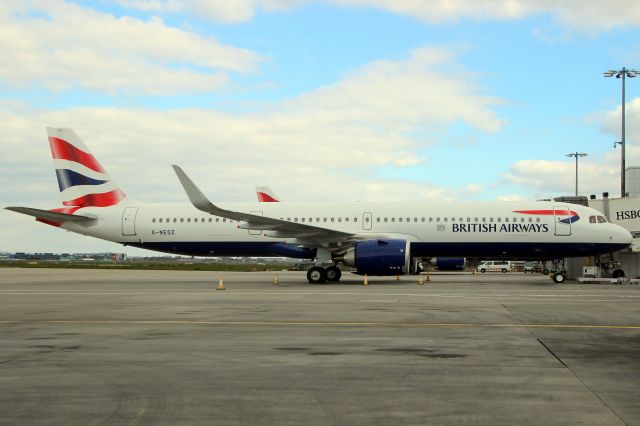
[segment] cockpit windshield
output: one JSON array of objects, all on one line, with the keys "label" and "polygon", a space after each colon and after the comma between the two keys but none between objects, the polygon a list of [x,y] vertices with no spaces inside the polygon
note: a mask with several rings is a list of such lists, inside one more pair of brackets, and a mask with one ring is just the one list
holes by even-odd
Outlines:
[{"label": "cockpit windshield", "polygon": [[606,218],[603,216],[598,215],[598,216],[593,215],[589,217],[589,223],[606,223],[608,222]]}]

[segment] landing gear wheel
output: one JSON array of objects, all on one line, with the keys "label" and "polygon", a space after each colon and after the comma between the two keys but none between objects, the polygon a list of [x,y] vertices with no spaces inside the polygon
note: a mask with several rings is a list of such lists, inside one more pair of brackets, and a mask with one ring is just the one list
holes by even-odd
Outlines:
[{"label": "landing gear wheel", "polygon": [[316,284],[320,284],[325,283],[327,277],[326,276],[326,272],[324,268],[320,267],[311,267],[307,272],[307,278],[309,282],[309,283]]},{"label": "landing gear wheel", "polygon": [[341,276],[341,270],[336,266],[331,266],[327,268],[325,272],[326,276],[326,280],[330,282],[337,282],[340,280]]},{"label": "landing gear wheel", "polygon": [[553,279],[555,283],[561,283],[565,281],[565,274],[561,272],[559,272],[554,274]]}]

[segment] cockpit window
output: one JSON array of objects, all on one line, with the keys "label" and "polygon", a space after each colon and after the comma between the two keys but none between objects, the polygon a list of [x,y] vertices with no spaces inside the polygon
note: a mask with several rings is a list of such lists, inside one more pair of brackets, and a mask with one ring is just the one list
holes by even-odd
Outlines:
[{"label": "cockpit window", "polygon": [[598,223],[607,223],[607,219],[603,216],[598,216],[597,219]]},{"label": "cockpit window", "polygon": [[589,217],[589,223],[596,223],[596,217],[592,215],[592,216]]}]

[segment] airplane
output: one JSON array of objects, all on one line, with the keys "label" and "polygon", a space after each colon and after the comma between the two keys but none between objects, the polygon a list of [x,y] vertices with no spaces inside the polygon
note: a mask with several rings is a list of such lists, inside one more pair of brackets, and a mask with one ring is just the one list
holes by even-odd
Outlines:
[{"label": "airplane", "polygon": [[[465,258],[443,257],[434,257],[429,260],[429,264],[433,266],[440,271],[464,271],[467,263]],[[279,198],[271,188],[266,186],[255,186],[257,198],[259,202],[280,202]],[[417,274],[422,272],[424,268],[423,264],[420,259],[415,259],[414,269],[413,273]]]},{"label": "airplane", "polygon": [[[142,203],[128,196],[113,180],[72,129],[47,127],[47,131],[63,207],[47,210],[25,207],[6,207],[6,209],[35,217],[38,221],[74,232],[130,246],[168,253],[195,256],[272,256],[314,260],[307,273],[308,282],[315,284],[341,280],[341,265],[353,267],[356,274],[374,276],[391,276],[411,273],[411,257],[433,257],[437,256],[540,260],[598,255],[622,250],[630,245],[633,236],[622,227],[609,223],[601,213],[588,207],[545,201],[414,203],[407,202],[303,203],[274,202],[268,203],[211,203],[179,165],[172,166],[191,203]],[[566,277],[561,273],[554,275],[555,282],[562,282]]]}]

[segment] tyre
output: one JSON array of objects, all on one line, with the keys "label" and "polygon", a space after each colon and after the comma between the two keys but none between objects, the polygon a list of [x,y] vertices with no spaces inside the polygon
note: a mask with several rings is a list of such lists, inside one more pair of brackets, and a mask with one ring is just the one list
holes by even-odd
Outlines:
[{"label": "tyre", "polygon": [[624,271],[620,269],[617,269],[613,271],[612,276],[614,278],[624,278],[625,276],[625,275]]},{"label": "tyre", "polygon": [[508,272],[507,271],[507,269],[506,268],[502,268],[501,272],[504,273]]},{"label": "tyre", "polygon": [[544,274],[542,275],[548,275],[550,271],[547,269],[543,269],[542,273]]},{"label": "tyre", "polygon": [[326,279],[326,272],[324,268],[314,266],[307,271],[307,278],[310,284],[320,284],[325,283]]},{"label": "tyre", "polygon": [[485,273],[486,272],[486,268],[485,270],[484,268],[480,270],[481,273]]},{"label": "tyre", "polygon": [[331,266],[327,268],[325,272],[326,276],[326,280],[330,282],[337,282],[340,280],[341,276],[341,270],[336,266]]},{"label": "tyre", "polygon": [[566,277],[565,277],[564,273],[558,272],[553,277],[554,282],[556,283],[560,283],[564,282]]}]

